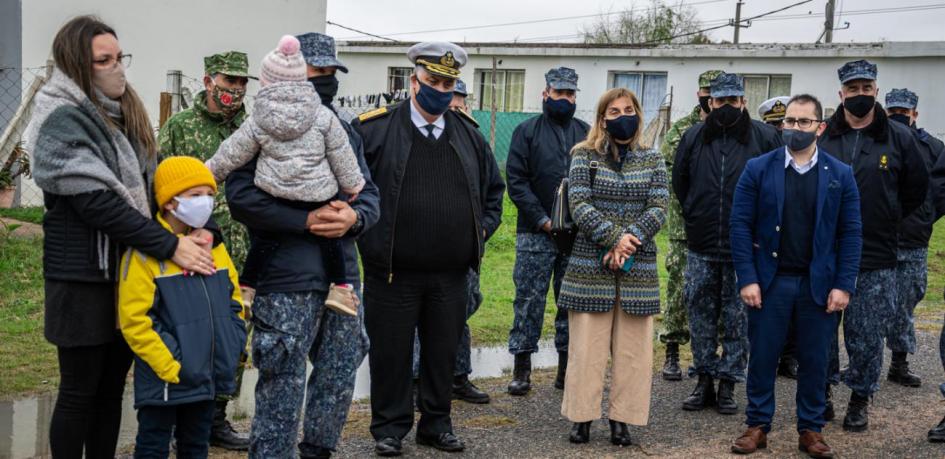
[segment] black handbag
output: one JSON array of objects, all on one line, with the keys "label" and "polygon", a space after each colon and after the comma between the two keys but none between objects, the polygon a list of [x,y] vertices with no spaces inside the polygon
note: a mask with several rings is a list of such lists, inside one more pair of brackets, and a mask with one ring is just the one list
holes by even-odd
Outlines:
[{"label": "black handbag", "polygon": [[[553,203],[551,221],[551,236],[560,254],[568,255],[571,253],[578,230],[578,228],[572,217],[568,202],[569,180],[566,176],[562,180],[557,189]],[[597,171],[599,167],[599,162],[592,159],[589,163],[589,170],[590,186],[593,190]]]}]

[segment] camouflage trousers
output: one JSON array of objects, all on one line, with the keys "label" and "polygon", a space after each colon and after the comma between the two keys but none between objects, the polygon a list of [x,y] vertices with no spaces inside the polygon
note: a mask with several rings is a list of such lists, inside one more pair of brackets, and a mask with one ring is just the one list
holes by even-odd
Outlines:
[{"label": "camouflage trousers", "polygon": [[927,262],[928,248],[918,248],[916,249],[899,249],[897,259],[896,280],[898,291],[898,300],[896,305],[895,314],[889,325],[886,335],[886,345],[893,352],[901,352],[913,354],[916,352],[916,342],[913,313],[917,305],[926,295],[928,269]]},{"label": "camouflage trousers", "polygon": [[[454,372],[454,376],[467,376],[472,373],[471,364],[471,334],[468,322],[469,318],[479,309],[483,301],[483,297],[480,290],[479,275],[475,270],[470,269],[467,278],[467,288],[468,296],[467,300],[466,317],[467,322],[464,326],[456,352],[456,360]],[[413,358],[413,377],[415,380],[419,378],[420,356],[420,347],[419,334],[415,334]]]},{"label": "camouflage trousers", "polygon": [[[554,296],[557,301],[568,260],[566,255],[559,254],[554,243],[547,234],[519,233],[516,239],[516,256],[513,272],[513,281],[515,285],[515,297],[513,303],[514,318],[509,337],[509,350],[511,354],[533,353],[538,351],[538,343],[543,326],[549,284],[553,283]],[[554,321],[555,333],[554,343],[558,352],[568,352],[568,330],[567,311],[558,308]]]},{"label": "camouflage trousers", "polygon": [[[745,381],[748,355],[747,311],[739,296],[733,263],[729,260],[703,255],[690,250],[687,256],[684,296],[688,308],[693,364],[689,371],[690,377],[701,374],[708,374],[715,378],[740,382]],[[717,352],[721,340],[721,357]]]},{"label": "camouflage trousers", "polygon": [[684,276],[686,268],[686,257],[688,250],[686,240],[669,239],[666,257],[666,268],[668,275],[667,285],[666,308],[662,315],[662,329],[659,334],[659,338],[662,343],[674,343],[680,345],[686,345],[690,340],[690,333],[687,318],[686,304],[683,293],[684,287]]},{"label": "camouflage trousers", "polygon": [[[895,316],[897,297],[896,268],[883,269],[860,271],[857,278],[856,291],[842,317],[845,347],[849,358],[849,365],[842,378],[843,382],[860,396],[870,396],[878,390],[883,360],[884,342],[888,326]],[[838,338],[834,333],[829,366],[830,379],[832,383],[840,380]]]},{"label": "camouflage trousers", "polygon": [[[363,324],[363,312],[356,317],[344,316],[324,308],[325,293],[313,291],[259,295],[254,301],[253,320],[255,332],[252,338],[252,353],[254,365],[259,369],[259,378],[255,390],[255,415],[252,421],[250,458],[294,458],[298,456],[295,445],[300,415],[304,401],[303,440],[298,446],[302,457],[314,455],[316,447],[334,449],[339,441],[352,399],[357,369],[367,352],[369,343]],[[306,357],[312,363],[312,370],[306,384]]]},{"label": "camouflage trousers", "polygon": [[228,252],[238,272],[242,273],[244,266],[245,260],[250,248],[250,239],[246,227],[242,224],[233,219],[229,211],[222,186],[221,184],[219,190],[216,196],[214,209],[212,216],[214,220],[220,228]]}]

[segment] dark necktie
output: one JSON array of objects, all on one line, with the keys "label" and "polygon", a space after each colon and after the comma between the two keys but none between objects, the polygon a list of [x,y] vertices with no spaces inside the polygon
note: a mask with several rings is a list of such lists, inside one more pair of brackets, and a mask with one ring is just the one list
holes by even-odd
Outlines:
[{"label": "dark necktie", "polygon": [[434,134],[435,125],[433,124],[428,124],[424,127],[428,132],[427,138],[433,141],[437,140],[436,139],[436,136]]}]

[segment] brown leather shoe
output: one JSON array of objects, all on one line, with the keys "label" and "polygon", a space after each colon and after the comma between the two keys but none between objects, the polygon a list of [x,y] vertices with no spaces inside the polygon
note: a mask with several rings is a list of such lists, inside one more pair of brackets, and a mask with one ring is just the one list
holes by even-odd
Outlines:
[{"label": "brown leather shoe", "polygon": [[742,454],[749,454],[753,453],[757,450],[766,448],[767,444],[766,438],[766,434],[761,427],[749,427],[743,434],[732,443],[731,450],[733,453]]},{"label": "brown leather shoe", "polygon": [[817,459],[827,459],[833,457],[833,452],[829,445],[826,444],[821,433],[808,430],[803,430],[799,436],[799,450],[806,453],[811,457]]}]

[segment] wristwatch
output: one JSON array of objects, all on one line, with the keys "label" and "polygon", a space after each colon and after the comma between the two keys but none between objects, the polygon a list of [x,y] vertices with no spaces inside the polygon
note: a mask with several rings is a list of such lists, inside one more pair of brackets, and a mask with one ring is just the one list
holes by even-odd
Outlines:
[{"label": "wristwatch", "polygon": [[349,229],[348,233],[354,235],[359,234],[364,227],[364,223],[360,212],[355,209],[356,218],[355,222]]}]

